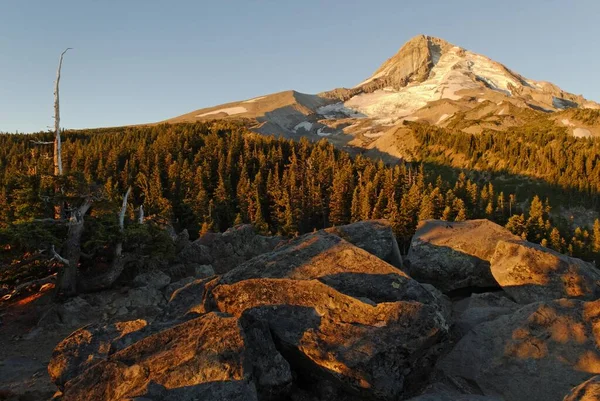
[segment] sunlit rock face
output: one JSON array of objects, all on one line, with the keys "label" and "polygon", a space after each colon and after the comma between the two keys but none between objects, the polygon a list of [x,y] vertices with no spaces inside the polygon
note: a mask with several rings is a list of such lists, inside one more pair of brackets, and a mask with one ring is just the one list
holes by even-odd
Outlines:
[{"label": "sunlit rock face", "polygon": [[504,228],[488,220],[473,220],[461,222],[449,222],[438,220],[427,220],[420,223],[412,240],[407,259],[410,265],[408,269],[410,276],[419,281],[428,283],[445,292],[472,287],[497,287],[498,285],[490,271],[490,261],[495,251],[497,243],[502,240],[517,240],[518,238]]},{"label": "sunlit rock face", "polygon": [[122,322],[101,326],[88,326],[77,330],[59,344],[54,351],[53,357],[50,362],[48,369],[52,381],[60,386],[78,375],[88,368],[107,359],[109,353],[119,346],[124,347],[137,339],[137,334],[143,329],[147,327],[147,321],[139,319],[132,321]]},{"label": "sunlit rock face", "polygon": [[590,379],[572,389],[566,396],[563,401],[595,401],[600,400],[600,376],[595,376]]},{"label": "sunlit rock face", "polygon": [[435,345],[443,336],[445,323],[436,308],[416,302],[398,302],[370,305],[340,293],[316,280],[262,279],[249,279],[230,285],[219,285],[213,292],[218,309],[240,317],[246,314],[257,320],[266,322],[281,348],[281,352],[293,366],[306,366],[301,373],[314,382],[338,381],[347,391],[386,400],[393,400],[400,396],[413,378],[418,378],[429,370],[431,361],[435,356]]},{"label": "sunlit rock face", "polygon": [[[62,390],[64,401],[89,399],[108,401],[139,397],[155,400],[271,400],[288,399],[296,385],[313,392],[325,391],[328,396],[319,393],[320,398],[347,399],[396,400],[414,393],[426,382],[448,332],[447,305],[440,305],[443,296],[425,288],[399,269],[378,258],[375,254],[392,258],[397,247],[387,225],[375,222],[329,232],[321,231],[296,238],[281,244],[273,251],[255,257],[223,275],[193,281],[174,291],[164,312],[152,324],[134,331],[135,340],[122,347],[121,333],[99,327],[80,341],[68,339],[56,351],[53,359],[56,372],[53,377]],[[356,246],[332,232],[341,233],[365,249]],[[104,341],[101,352],[92,345]],[[357,232],[365,233],[367,238],[354,238]]]},{"label": "sunlit rock face", "polygon": [[402,257],[395,237],[393,233],[391,224],[386,220],[371,220],[369,221],[362,221],[347,225],[326,229],[326,231],[342,238],[356,246],[372,254],[398,268],[402,268]]},{"label": "sunlit rock face", "polygon": [[600,372],[600,301],[590,302],[563,299],[553,301],[535,303],[525,306],[516,312],[479,325],[465,336],[448,355],[437,364],[447,377],[458,377],[475,383],[485,395],[500,396],[507,401],[525,400],[534,401],[559,401],[576,385]]},{"label": "sunlit rock face", "polygon": [[491,262],[491,270],[494,277],[501,287],[519,303],[526,304],[538,301],[551,300],[561,298],[574,298],[586,300],[594,300],[600,298],[600,272],[591,264],[578,259],[567,256],[541,246],[524,241],[500,241]]},{"label": "sunlit rock face", "polygon": [[247,380],[253,367],[248,357],[248,344],[238,319],[214,313],[210,313],[144,338],[130,346],[111,355],[105,360],[90,367],[64,385],[63,400],[118,400],[140,396],[165,400],[185,400],[202,399],[207,396],[214,396],[220,400],[232,399],[251,400],[257,398],[255,385]]}]

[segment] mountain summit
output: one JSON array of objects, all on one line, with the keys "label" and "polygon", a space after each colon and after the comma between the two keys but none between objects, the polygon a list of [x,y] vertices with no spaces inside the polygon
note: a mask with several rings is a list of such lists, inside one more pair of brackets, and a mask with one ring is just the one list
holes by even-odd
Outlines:
[{"label": "mountain summit", "polygon": [[387,96],[378,94],[357,99],[352,103],[369,114],[384,115],[392,119],[405,116],[433,101],[442,99],[459,100],[466,98],[474,98],[486,100],[496,98],[495,94],[499,93],[510,99],[515,105],[548,112],[580,107],[599,108],[598,104],[588,101],[582,97],[565,92],[553,84],[528,79],[512,71],[503,65],[484,56],[469,51],[438,38],[421,35],[412,39],[403,46],[397,54],[388,60],[369,78],[357,86],[361,92],[368,93],[378,89],[386,90]]},{"label": "mountain summit", "polygon": [[435,37],[419,35],[406,42],[395,55],[383,63],[369,78],[352,88],[339,88],[313,95],[290,91],[278,93],[195,111],[166,121],[169,122],[187,122],[210,119],[245,119],[253,131],[298,139],[301,135],[316,140],[324,137],[340,147],[372,149],[397,157],[406,157],[405,141],[400,140],[407,131],[407,122],[416,122],[476,134],[488,130],[501,131],[540,120],[545,120],[577,137],[600,136],[600,111],[576,112],[581,109],[600,109],[600,105],[577,95],[566,92],[554,84],[526,78],[494,60]]}]

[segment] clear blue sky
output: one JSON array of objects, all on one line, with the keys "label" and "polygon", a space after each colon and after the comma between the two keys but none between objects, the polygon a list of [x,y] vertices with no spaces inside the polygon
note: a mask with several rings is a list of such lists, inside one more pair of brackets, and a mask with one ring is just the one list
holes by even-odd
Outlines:
[{"label": "clear blue sky", "polygon": [[66,55],[61,84],[62,125],[66,128],[113,126],[158,121],[204,107],[288,89],[312,93],[343,86],[350,87],[365,79],[386,59],[392,56],[406,40],[420,33],[441,37],[455,44],[491,57],[529,78],[550,81],[572,92],[600,102],[600,54],[597,44],[600,37],[600,0],[524,0],[486,1],[482,0],[426,1],[376,0],[364,1],[342,0],[267,1],[115,0],[0,0],[0,132],[30,132],[44,129],[52,124],[53,83],[59,54],[66,46],[75,48]]}]

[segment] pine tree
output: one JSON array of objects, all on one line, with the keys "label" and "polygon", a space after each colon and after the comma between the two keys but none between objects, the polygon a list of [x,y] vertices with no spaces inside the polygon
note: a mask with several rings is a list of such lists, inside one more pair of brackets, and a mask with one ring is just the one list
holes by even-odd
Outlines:
[{"label": "pine tree", "polygon": [[519,236],[523,238],[527,238],[527,229],[525,217],[522,213],[521,215],[514,215],[510,217],[505,227],[514,234]]},{"label": "pine tree", "polygon": [[562,239],[559,231],[555,226],[551,231],[550,235],[549,246],[553,249],[559,252],[563,252],[562,245]]},{"label": "pine tree", "polygon": [[467,220],[467,214],[464,201],[460,198],[456,198],[453,203],[453,209],[456,214],[455,221],[463,221]]},{"label": "pine tree", "polygon": [[593,247],[592,245],[593,252],[600,253],[600,219],[596,219],[593,226],[593,232],[592,237],[593,235]]},{"label": "pine tree", "polygon": [[424,220],[433,219],[435,215],[435,208],[433,203],[429,195],[425,195],[422,199],[419,212],[418,219],[419,221]]}]

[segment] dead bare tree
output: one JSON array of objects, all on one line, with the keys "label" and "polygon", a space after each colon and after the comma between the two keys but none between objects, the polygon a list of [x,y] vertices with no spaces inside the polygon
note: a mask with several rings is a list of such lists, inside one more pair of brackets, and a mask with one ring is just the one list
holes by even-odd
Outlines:
[{"label": "dead bare tree", "polygon": [[62,157],[62,151],[60,129],[60,111],[59,88],[63,58],[66,52],[73,48],[67,48],[61,53],[58,66],[54,92],[54,108],[55,114],[54,118],[55,120],[54,129],[55,133],[54,146],[54,176],[60,176],[63,174]]},{"label": "dead bare tree", "polygon": [[[122,272],[128,259],[122,255],[123,243],[122,237],[115,247],[112,265],[105,273],[87,278],[83,277],[78,271],[80,259],[87,256],[81,251],[81,240],[84,230],[84,218],[94,202],[98,200],[93,194],[89,194],[84,197],[83,203],[77,207],[67,209],[64,202],[58,202],[55,211],[55,221],[67,221],[68,229],[67,238],[62,248],[62,256],[52,247],[51,251],[54,259],[62,265],[57,275],[56,286],[56,296],[60,298],[74,296],[80,291],[92,291],[110,287],[115,282]],[[63,59],[66,52],[72,48],[67,48],[61,53],[58,66],[54,94],[55,125],[54,130],[54,160],[55,194],[58,196],[62,191],[58,178],[63,176],[62,151],[60,124],[60,107],[59,88]],[[122,236],[124,232],[124,222],[128,198],[131,192],[131,186],[125,194],[119,216],[119,225]],[[143,209],[140,209],[140,219],[143,223]],[[67,220],[65,211],[70,214]]]},{"label": "dead bare tree", "polygon": [[[55,193],[58,194],[61,189],[59,184],[57,178],[63,175],[62,154],[62,148],[60,128],[60,103],[59,88],[63,59],[66,52],[73,48],[67,48],[60,55],[54,91],[54,109],[55,113],[54,118],[54,152],[53,162],[54,166],[55,188]],[[60,219],[65,217],[64,210],[64,204],[61,202],[56,204],[55,209],[55,218]]]}]

